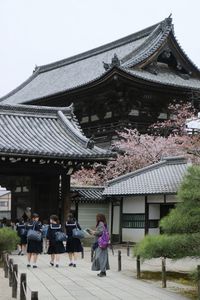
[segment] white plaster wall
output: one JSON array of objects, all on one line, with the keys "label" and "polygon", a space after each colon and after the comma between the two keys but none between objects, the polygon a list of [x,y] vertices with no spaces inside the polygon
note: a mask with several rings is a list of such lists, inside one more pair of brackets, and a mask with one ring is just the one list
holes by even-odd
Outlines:
[{"label": "white plaster wall", "polygon": [[149,204],[149,219],[152,220],[156,220],[160,219],[160,204]]},{"label": "white plaster wall", "polygon": [[166,202],[169,203],[174,203],[178,202],[178,200],[176,196],[177,195],[166,195]]},{"label": "white plaster wall", "polygon": [[147,202],[150,203],[164,203],[164,195],[162,194],[158,194],[160,195],[148,195],[147,198]]},{"label": "white plaster wall", "polygon": [[127,241],[133,242],[137,242],[141,241],[144,237],[144,229],[125,228],[123,228],[122,231],[122,241],[125,242],[129,242]]},{"label": "white plaster wall", "polygon": [[123,213],[141,213],[145,213],[145,197],[143,196],[138,196],[134,197],[124,197],[123,200]]},{"label": "white plaster wall", "polygon": [[153,228],[149,229],[149,230],[148,234],[151,235],[156,235],[160,234],[160,232],[159,228]]}]

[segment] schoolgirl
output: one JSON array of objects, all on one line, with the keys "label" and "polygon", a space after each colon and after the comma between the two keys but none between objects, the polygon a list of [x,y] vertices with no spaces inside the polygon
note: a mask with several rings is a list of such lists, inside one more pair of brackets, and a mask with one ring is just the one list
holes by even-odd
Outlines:
[{"label": "schoolgirl", "polygon": [[[42,233],[41,235],[42,226],[41,222],[39,220],[39,215],[36,213],[35,212],[32,216],[32,220],[27,223],[27,258],[28,260],[27,267],[31,267],[31,261],[33,261],[33,268],[37,268],[37,264],[38,254],[42,253]],[[40,240],[30,239],[29,236],[29,231],[32,230],[36,232],[41,239]]]},{"label": "schoolgirl", "polygon": [[19,222],[16,223],[16,230],[18,235],[20,239],[20,243],[18,245],[18,251],[19,249],[18,255],[24,255],[26,249],[27,239],[27,234],[26,225],[23,218],[21,218],[20,217]]},{"label": "schoolgirl", "polygon": [[56,267],[59,267],[60,255],[61,254],[65,252],[65,248],[64,247],[63,242],[59,241],[56,240],[56,232],[62,232],[62,230],[58,217],[55,215],[51,215],[50,218],[50,225],[47,232],[47,240],[49,240],[49,246],[48,251],[47,253],[51,255],[51,259],[50,264],[52,266],[54,266],[54,262]]},{"label": "schoolgirl", "polygon": [[80,226],[71,213],[69,215],[68,213],[68,218],[66,223],[65,225],[66,229],[66,233],[68,237],[66,245],[66,252],[68,253],[69,257],[69,266],[72,267],[76,267],[77,254],[78,252],[82,252],[83,250],[80,240],[81,239],[75,238],[73,236],[73,228],[74,230],[77,226],[81,231],[81,227]]}]

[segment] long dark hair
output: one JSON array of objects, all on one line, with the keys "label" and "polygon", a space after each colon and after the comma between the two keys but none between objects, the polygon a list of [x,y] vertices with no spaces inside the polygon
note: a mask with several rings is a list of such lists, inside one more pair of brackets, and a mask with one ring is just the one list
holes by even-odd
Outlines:
[{"label": "long dark hair", "polygon": [[96,224],[97,222],[96,226],[98,226],[100,222],[103,222],[106,227],[107,225],[107,223],[106,218],[104,214],[100,214],[100,213],[96,215]]}]

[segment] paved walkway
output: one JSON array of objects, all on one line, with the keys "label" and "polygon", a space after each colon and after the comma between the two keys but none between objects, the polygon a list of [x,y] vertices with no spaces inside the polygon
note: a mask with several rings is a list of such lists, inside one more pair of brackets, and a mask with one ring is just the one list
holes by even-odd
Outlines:
[{"label": "paved walkway", "polygon": [[11,298],[11,288],[9,286],[9,282],[7,278],[4,278],[4,273],[2,268],[0,268],[0,299],[3,300],[10,300],[14,298]]},{"label": "paved walkway", "polygon": [[[133,300],[181,300],[187,299],[182,296],[160,288],[148,283],[135,279],[133,274],[126,274],[126,271],[121,272],[117,272],[117,255],[114,256],[110,255],[111,269],[106,278],[100,278],[96,276],[96,272],[91,272],[90,254],[89,250],[85,252],[85,260],[79,259],[77,264],[77,268],[72,268],[67,266],[67,260],[66,255],[63,255],[58,269],[49,265],[49,255],[40,255],[38,262],[38,269],[27,269],[26,264],[26,256],[21,257],[13,254],[14,262],[19,264],[19,273],[27,272],[28,286],[34,291],[39,291],[39,299],[51,300],[53,299],[64,300],[75,300],[73,299],[86,300],[105,299],[112,300],[116,299]],[[128,260],[132,264],[134,259],[128,258],[124,254],[123,258],[127,265]],[[29,288],[28,293],[30,294]]]}]

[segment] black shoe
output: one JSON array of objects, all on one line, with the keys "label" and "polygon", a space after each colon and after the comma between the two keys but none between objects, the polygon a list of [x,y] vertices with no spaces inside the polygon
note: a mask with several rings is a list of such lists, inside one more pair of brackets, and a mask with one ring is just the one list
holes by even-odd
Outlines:
[{"label": "black shoe", "polygon": [[72,264],[74,265],[72,266],[76,268],[76,264]]},{"label": "black shoe", "polygon": [[70,263],[69,265],[70,267],[73,266],[73,263]]},{"label": "black shoe", "polygon": [[35,265],[33,265],[33,268],[37,268],[37,266]]},{"label": "black shoe", "polygon": [[52,262],[49,263],[51,264],[49,265],[54,266],[54,263]]},{"label": "black shoe", "polygon": [[21,249],[18,253],[18,255],[21,255],[22,251]]},{"label": "black shoe", "polygon": [[31,267],[31,265],[29,264],[27,264],[27,267]]},{"label": "black shoe", "polygon": [[57,264],[54,266],[57,268],[60,266]]},{"label": "black shoe", "polygon": [[106,276],[106,272],[99,272],[101,273],[97,274],[97,276],[101,277],[105,277]]}]

